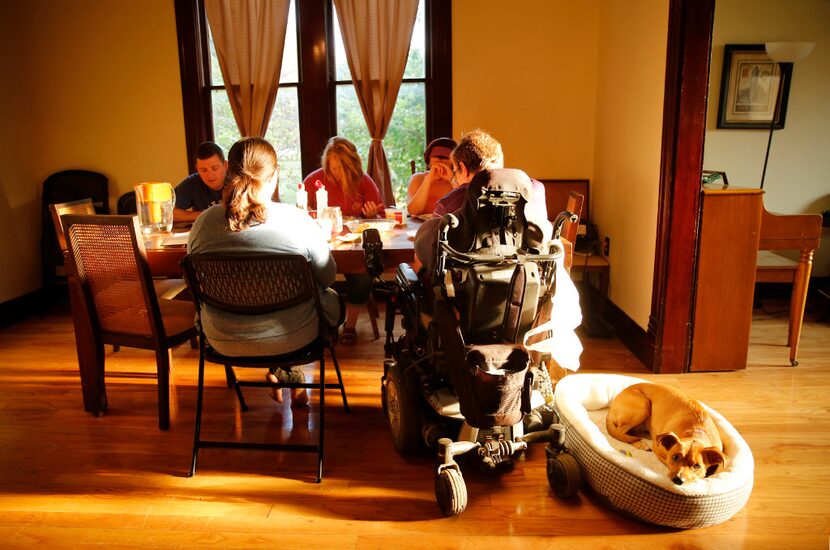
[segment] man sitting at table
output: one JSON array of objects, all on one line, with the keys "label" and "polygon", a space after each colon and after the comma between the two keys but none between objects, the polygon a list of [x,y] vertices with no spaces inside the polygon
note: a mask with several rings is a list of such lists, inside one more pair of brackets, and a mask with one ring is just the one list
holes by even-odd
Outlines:
[{"label": "man sitting at table", "polygon": [[215,142],[203,142],[197,149],[195,161],[196,172],[187,177],[175,188],[176,200],[174,211],[174,221],[179,222],[193,221],[205,210],[211,206],[221,202],[227,167],[227,162],[221,148]]},{"label": "man sitting at table", "polygon": [[[499,169],[504,167],[504,158],[501,144],[484,130],[476,129],[462,135],[460,141],[451,154],[452,178],[453,190],[438,201],[434,212],[436,216],[458,212],[464,205],[468,188],[476,174],[487,169]],[[434,266],[440,217],[426,221],[418,230],[415,239],[415,257],[430,273]],[[532,180],[533,194],[530,205],[542,219],[547,219],[544,186],[536,180]]]},{"label": "man sitting at table", "polygon": [[444,137],[435,139],[429,143],[424,153],[424,159],[427,165],[427,171],[413,174],[410,179],[408,185],[407,208],[409,215],[415,216],[423,214],[431,214],[434,210],[437,201],[452,190],[450,154],[457,144],[453,139]]}]

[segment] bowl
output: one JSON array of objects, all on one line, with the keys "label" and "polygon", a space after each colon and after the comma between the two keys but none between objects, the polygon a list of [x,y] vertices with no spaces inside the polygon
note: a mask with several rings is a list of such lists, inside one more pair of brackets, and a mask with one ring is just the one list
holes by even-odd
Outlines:
[{"label": "bowl", "polygon": [[349,232],[360,234],[366,229],[373,228],[378,230],[382,234],[388,234],[393,230],[397,223],[395,219],[357,219],[344,222]]}]

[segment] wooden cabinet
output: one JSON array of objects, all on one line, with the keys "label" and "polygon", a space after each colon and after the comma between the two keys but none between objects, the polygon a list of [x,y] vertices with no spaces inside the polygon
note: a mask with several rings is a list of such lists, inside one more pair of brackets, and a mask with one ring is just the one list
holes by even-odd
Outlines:
[{"label": "wooden cabinet", "polygon": [[696,275],[691,358],[690,371],[695,372],[745,369],[751,321],[757,256],[763,207],[763,191],[759,189],[746,189],[705,185],[702,194],[702,208],[699,229],[699,245]]}]

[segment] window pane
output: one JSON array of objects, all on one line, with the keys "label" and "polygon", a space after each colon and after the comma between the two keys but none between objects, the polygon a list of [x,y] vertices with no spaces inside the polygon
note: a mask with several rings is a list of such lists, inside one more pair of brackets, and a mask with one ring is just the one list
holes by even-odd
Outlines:
[{"label": "window pane", "polygon": [[[299,124],[297,89],[293,86],[278,90],[276,102],[265,138],[275,147],[280,165],[280,195],[282,202],[294,204],[297,185],[301,180]],[[214,126],[214,139],[227,154],[231,146],[240,138],[239,131],[232,113],[227,95],[224,90],[213,90],[212,99]]]},{"label": "window pane", "polygon": [[[425,30],[424,1],[419,2],[417,15],[410,44],[410,49],[404,74],[404,78],[425,78],[424,62],[425,54]],[[341,33],[336,9],[332,8],[333,16],[335,55],[335,76],[337,81],[351,80],[344,44]]]},{"label": "window pane", "polygon": [[[288,17],[281,69],[280,79],[280,83],[298,83],[298,51],[297,28],[295,1],[291,0]],[[224,82],[218,60],[218,58],[209,25],[208,26],[208,41],[210,56],[210,72],[209,79],[210,85],[217,86],[223,86]]]},{"label": "window pane", "polygon": [[[384,145],[390,168],[390,174],[397,204],[405,205],[406,187],[411,174],[410,161],[415,160],[418,167],[422,166],[421,159],[426,140],[425,121],[425,85],[421,83],[406,83],[401,86],[392,119],[384,141]],[[365,169],[370,141],[369,134],[359,106],[354,88],[351,84],[337,85],[337,122],[338,134],[347,138],[354,142],[362,159]]]},{"label": "window pane", "polygon": [[280,83],[298,83],[298,52],[297,25],[295,5],[295,0],[291,0],[288,17],[280,77]]},{"label": "window pane", "polygon": [[211,91],[211,97],[214,132],[214,141],[222,148],[226,155],[231,146],[239,139],[239,131],[231,110],[228,97],[224,89]]},{"label": "window pane", "polygon": [[346,56],[345,50],[336,9],[332,5],[334,45],[335,61],[335,79],[338,81],[351,80],[351,77]]},{"label": "window pane", "polygon": [[302,181],[298,96],[296,87],[281,87],[278,92],[274,109],[271,116],[269,126],[265,138],[276,148],[280,170],[280,195],[281,201],[291,204],[295,203],[297,185]]},{"label": "window pane", "polygon": [[425,78],[425,68],[424,64],[425,54],[425,30],[424,1],[421,1],[418,8],[417,17],[414,25],[407,62],[404,74],[404,78]]}]

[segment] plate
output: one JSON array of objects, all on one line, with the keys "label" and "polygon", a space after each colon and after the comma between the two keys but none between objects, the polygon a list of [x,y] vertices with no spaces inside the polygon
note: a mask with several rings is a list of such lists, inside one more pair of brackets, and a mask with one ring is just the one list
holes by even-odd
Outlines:
[{"label": "plate", "polygon": [[337,236],[336,239],[341,242],[352,243],[361,239],[361,235],[357,233],[349,233]]},{"label": "plate", "polygon": [[356,219],[354,220],[348,221],[344,224],[348,229],[350,233],[361,234],[366,229],[372,228],[376,229],[381,233],[388,233],[392,231],[396,225],[396,221],[392,219]]}]

